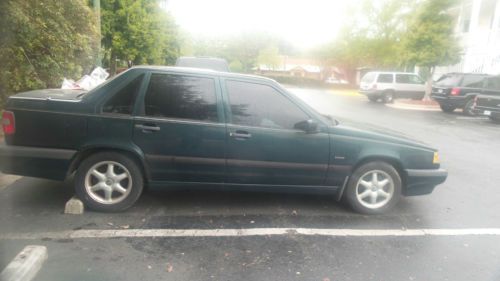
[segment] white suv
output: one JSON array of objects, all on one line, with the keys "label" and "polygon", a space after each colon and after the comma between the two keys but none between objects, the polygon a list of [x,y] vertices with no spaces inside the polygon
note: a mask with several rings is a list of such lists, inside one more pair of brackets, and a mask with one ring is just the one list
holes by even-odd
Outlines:
[{"label": "white suv", "polygon": [[400,72],[368,72],[362,77],[360,85],[359,92],[367,96],[370,101],[374,102],[381,100],[386,103],[390,103],[396,98],[401,98],[422,99],[425,94],[425,82],[417,74]]}]

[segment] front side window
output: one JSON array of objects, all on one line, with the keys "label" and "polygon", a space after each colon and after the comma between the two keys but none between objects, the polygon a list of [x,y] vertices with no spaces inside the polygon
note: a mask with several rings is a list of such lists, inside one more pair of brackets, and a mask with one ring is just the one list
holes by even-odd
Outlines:
[{"label": "front side window", "polygon": [[393,75],[391,74],[379,74],[377,82],[382,83],[393,83]]},{"label": "front side window", "polygon": [[103,113],[118,114],[124,114],[128,115],[132,114],[133,109],[138,92],[144,75],[142,74],[129,83],[121,89],[103,105],[102,110]]},{"label": "front side window", "polygon": [[218,121],[217,110],[217,104],[214,78],[197,77],[169,74],[152,74],[146,94],[144,104],[144,111],[146,116],[166,118],[170,118],[217,122]]},{"label": "front side window", "polygon": [[233,124],[260,127],[282,129],[294,129],[294,125],[299,122],[309,119],[309,116],[305,113],[296,105],[275,89],[267,85],[236,81],[226,81],[226,86],[230,104]]}]

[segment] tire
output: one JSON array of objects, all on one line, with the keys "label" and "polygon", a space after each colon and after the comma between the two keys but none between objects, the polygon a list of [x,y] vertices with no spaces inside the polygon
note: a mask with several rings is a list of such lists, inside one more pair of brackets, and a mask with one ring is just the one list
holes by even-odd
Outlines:
[{"label": "tire", "polygon": [[450,113],[452,112],[457,108],[454,106],[444,104],[440,104],[440,107],[443,112]]},{"label": "tire", "polygon": [[[374,161],[362,165],[354,171],[350,178],[345,192],[346,200],[352,209],[359,213],[372,215],[384,213],[394,207],[401,197],[402,183],[400,175],[394,167],[386,162]],[[372,186],[374,183],[374,173],[377,174],[377,181],[378,185]],[[382,195],[381,191],[389,195]],[[375,203],[371,200],[375,197]],[[383,185],[384,180],[388,181]],[[369,187],[365,187],[368,183]]]},{"label": "tire", "polygon": [[377,102],[379,99],[379,97],[372,96],[368,96],[369,101],[372,102]]},{"label": "tire", "polygon": [[493,122],[497,124],[500,124],[500,118],[492,117],[494,116],[489,116],[489,119]]},{"label": "tire", "polygon": [[[141,170],[135,161],[124,155],[116,152],[100,152],[92,155],[85,159],[78,168],[75,177],[75,191],[78,198],[83,201],[84,205],[90,209],[97,211],[110,212],[116,212],[123,211],[131,207],[139,199],[144,187],[144,182]],[[90,187],[96,187],[95,191]],[[110,171],[111,166],[112,174]]]},{"label": "tire", "polygon": [[394,102],[394,98],[395,96],[393,91],[388,91],[383,94],[382,99],[384,103],[392,103]]},{"label": "tire", "polygon": [[468,116],[472,116],[477,115],[473,112],[474,104],[474,99],[469,99],[463,108],[463,114],[467,115]]}]

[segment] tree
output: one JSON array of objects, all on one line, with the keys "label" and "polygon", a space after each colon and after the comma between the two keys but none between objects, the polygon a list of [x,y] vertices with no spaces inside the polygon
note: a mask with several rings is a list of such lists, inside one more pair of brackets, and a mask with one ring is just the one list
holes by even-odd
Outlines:
[{"label": "tree", "polygon": [[0,103],[3,104],[8,96],[16,92],[49,87],[59,87],[64,77],[77,79],[92,69],[98,50],[98,34],[95,24],[96,20],[95,16],[85,0],[70,0],[66,1],[50,0],[27,0],[19,1],[10,0],[0,2],[0,59],[1,63],[0,80]]},{"label": "tree", "polygon": [[459,62],[461,50],[457,39],[454,33],[454,18],[447,11],[456,4],[456,0],[426,0],[421,6],[409,27],[406,35],[403,40],[403,48],[408,62],[421,67],[427,70],[428,78],[426,95],[430,95],[432,84],[432,79],[434,72],[436,66],[451,65]]},{"label": "tree", "polygon": [[177,28],[171,16],[164,10],[159,7],[158,0],[108,0],[101,3],[102,26],[102,41],[105,51],[105,65],[109,66],[111,75],[116,73],[117,60],[129,67],[136,64],[172,64],[179,55],[178,33]]},{"label": "tree", "polygon": [[265,48],[260,50],[258,55],[257,62],[260,64],[265,65],[270,68],[273,69],[279,66],[280,62],[281,62],[279,54],[279,50],[277,47],[273,46],[269,46]]}]

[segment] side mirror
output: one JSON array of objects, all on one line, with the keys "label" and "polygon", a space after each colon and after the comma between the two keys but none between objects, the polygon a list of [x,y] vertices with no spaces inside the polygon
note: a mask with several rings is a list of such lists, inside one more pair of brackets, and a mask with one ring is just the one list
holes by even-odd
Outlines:
[{"label": "side mirror", "polygon": [[304,131],[307,133],[316,133],[318,130],[318,126],[317,122],[311,119],[306,120],[302,121],[301,121],[295,124],[294,127],[296,129]]}]

